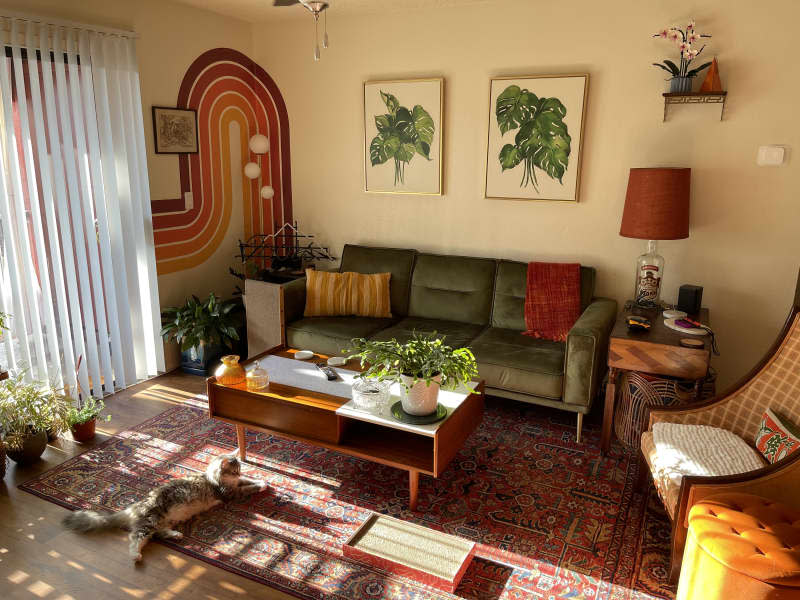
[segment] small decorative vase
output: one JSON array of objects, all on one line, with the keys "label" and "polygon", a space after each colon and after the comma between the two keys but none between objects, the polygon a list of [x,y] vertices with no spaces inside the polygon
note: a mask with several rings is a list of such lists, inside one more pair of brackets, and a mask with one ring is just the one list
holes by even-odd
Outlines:
[{"label": "small decorative vase", "polygon": [[670,81],[670,93],[690,93],[692,90],[692,77],[673,77]]},{"label": "small decorative vase", "polygon": [[411,415],[421,416],[430,415],[436,411],[441,380],[441,374],[433,378],[429,385],[424,379],[413,383],[414,378],[405,375],[401,375],[403,386],[401,393],[401,397],[402,407],[405,412]]},{"label": "small decorative vase", "polygon": [[17,463],[23,465],[32,463],[39,459],[44,452],[47,446],[47,433],[44,431],[38,431],[27,436],[24,441],[21,449],[17,450],[7,450],[8,457]]},{"label": "small decorative vase", "polygon": [[266,388],[269,384],[269,376],[267,371],[258,365],[256,367],[247,372],[246,377],[247,385],[247,389],[251,391],[257,391]]},{"label": "small decorative vase", "polygon": [[83,423],[74,425],[71,427],[71,431],[73,439],[78,442],[86,442],[91,440],[95,437],[96,429],[96,419],[92,419]]},{"label": "small decorative vase", "polygon": [[245,371],[239,363],[240,357],[237,355],[228,355],[221,358],[222,363],[215,373],[217,382],[223,385],[232,386],[244,383],[246,379]]}]

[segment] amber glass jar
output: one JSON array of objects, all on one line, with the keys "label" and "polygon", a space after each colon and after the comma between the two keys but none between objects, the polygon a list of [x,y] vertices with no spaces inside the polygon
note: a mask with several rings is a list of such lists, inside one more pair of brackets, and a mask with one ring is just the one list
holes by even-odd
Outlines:
[{"label": "amber glass jar", "polygon": [[218,383],[230,386],[237,385],[245,382],[246,377],[244,368],[239,363],[240,357],[237,355],[226,355],[221,358],[222,363],[215,373],[216,378]]}]

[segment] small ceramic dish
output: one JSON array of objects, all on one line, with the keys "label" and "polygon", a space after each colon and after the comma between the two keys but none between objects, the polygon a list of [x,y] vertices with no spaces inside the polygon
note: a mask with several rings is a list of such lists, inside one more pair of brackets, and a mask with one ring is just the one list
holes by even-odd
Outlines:
[{"label": "small ceramic dish", "polygon": [[298,360],[308,360],[314,357],[314,353],[309,350],[302,350],[298,351],[294,354],[294,358]]},{"label": "small ceramic dish", "polygon": [[328,366],[335,367],[339,367],[343,366],[347,363],[347,359],[343,357],[336,356],[330,357],[327,361]]}]

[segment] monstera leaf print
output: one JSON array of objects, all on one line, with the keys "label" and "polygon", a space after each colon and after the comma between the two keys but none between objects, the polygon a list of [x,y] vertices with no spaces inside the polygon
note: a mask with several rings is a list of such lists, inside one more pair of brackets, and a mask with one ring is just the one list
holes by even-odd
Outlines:
[{"label": "monstera leaf print", "polygon": [[389,113],[375,116],[375,123],[378,133],[370,143],[370,162],[373,167],[386,163],[389,159],[394,159],[394,184],[403,183],[406,165],[410,162],[416,153],[431,161],[430,152],[435,130],[434,121],[428,112],[420,105],[415,105],[411,110],[402,106],[394,95],[380,91],[380,95]]},{"label": "monstera leaf print", "polygon": [[571,139],[563,119],[566,115],[566,109],[558,98],[539,98],[533,93],[516,85],[509,85],[498,97],[496,103],[496,120],[502,136],[517,129],[513,144],[505,144],[500,151],[498,158],[503,171],[514,168],[522,163],[524,168],[520,188],[530,184],[539,192],[536,168],[544,171],[547,175],[563,184],[563,177],[568,167]]}]

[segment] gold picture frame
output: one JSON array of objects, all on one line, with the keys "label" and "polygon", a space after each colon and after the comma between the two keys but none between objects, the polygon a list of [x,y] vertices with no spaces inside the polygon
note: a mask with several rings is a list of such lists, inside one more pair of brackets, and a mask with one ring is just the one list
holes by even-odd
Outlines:
[{"label": "gold picture frame", "polygon": [[[443,195],[444,191],[444,95],[445,81],[443,77],[376,80],[364,81],[362,90],[363,128],[363,172],[364,192],[369,193],[428,195]],[[395,158],[389,142],[396,135],[389,135],[389,130],[384,128],[387,138],[378,140],[384,133],[378,129],[378,119],[386,127],[390,126],[391,117],[395,116],[389,106],[396,101],[395,112],[403,109],[421,117],[412,121],[412,127],[429,116],[432,120],[433,130],[430,142],[426,144],[426,129],[422,127],[416,139],[404,139],[404,147],[409,148],[403,156],[411,155],[408,161]],[[432,116],[428,108],[438,94],[438,114]],[[426,157],[436,167],[432,169],[425,161]],[[390,158],[394,161],[394,173],[391,172]],[[383,95],[389,95],[394,99],[386,99]],[[417,149],[411,153],[409,145]],[[373,157],[372,150],[377,152]]]},{"label": "gold picture frame", "polygon": [[[485,171],[484,176],[484,198],[510,200],[578,202],[580,193],[582,155],[589,88],[589,73],[564,74],[520,75],[490,77]],[[528,91],[540,99],[556,100],[547,109],[552,108],[568,136],[569,151],[567,157],[576,159],[563,164],[564,157],[555,152],[545,159],[547,170],[543,170],[530,159],[519,158],[523,154],[505,146],[516,146],[516,140],[503,136],[512,130],[503,131],[498,122],[496,112],[496,98],[509,90],[512,85],[519,86],[522,94]],[[560,190],[556,184],[564,186],[563,178],[569,174],[569,187]],[[518,180],[521,172],[523,181],[515,187],[511,180],[512,176]],[[573,152],[575,130],[578,132],[577,152]],[[573,116],[575,108],[579,108],[577,128]],[[512,117],[505,121],[507,126],[516,122]],[[556,97],[552,92],[559,92],[566,100]],[[540,182],[536,173],[544,174],[545,178]],[[505,81],[507,85],[503,92],[498,89]],[[560,80],[555,83],[542,80]],[[544,90],[547,96],[536,92]],[[574,128],[569,128],[568,118]],[[507,163],[502,161],[507,156]],[[561,178],[556,177],[561,172]]]}]

